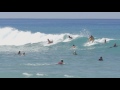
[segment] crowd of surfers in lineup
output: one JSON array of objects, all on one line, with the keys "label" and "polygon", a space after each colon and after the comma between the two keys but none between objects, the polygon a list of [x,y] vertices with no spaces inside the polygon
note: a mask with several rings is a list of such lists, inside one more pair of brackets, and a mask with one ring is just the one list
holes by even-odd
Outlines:
[{"label": "crowd of surfers in lineup", "polygon": [[[88,42],[92,42],[93,44],[94,41],[94,37],[92,35],[88,38]],[[25,52],[18,51],[18,55],[22,55],[25,56]],[[51,40],[47,39],[48,43],[49,44],[53,43],[53,40]],[[97,60],[102,61],[103,61],[103,57],[102,56]],[[57,63],[60,64],[64,64],[62,58],[60,62]],[[116,47],[117,47],[116,43],[111,47],[109,48]],[[75,51],[74,50],[73,55],[77,55],[77,52]],[[73,37],[69,36],[68,37],[69,39],[73,39]],[[77,47],[73,44],[72,48],[76,48]],[[108,43],[107,42],[105,38],[104,43]]]}]

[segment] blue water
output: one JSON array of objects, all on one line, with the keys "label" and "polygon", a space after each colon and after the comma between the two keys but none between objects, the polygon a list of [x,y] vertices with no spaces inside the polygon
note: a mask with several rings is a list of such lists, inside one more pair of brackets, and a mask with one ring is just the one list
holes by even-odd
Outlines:
[{"label": "blue water", "polygon": [[[120,20],[118,19],[0,19],[0,78],[120,78],[120,52],[119,54],[120,48]],[[95,40],[92,44],[92,42],[88,42],[88,38],[90,35],[94,35]],[[23,55],[17,55],[18,51],[25,52],[25,56]],[[63,59],[64,63],[63,65],[56,64],[62,59]],[[53,43],[49,44],[48,45],[47,39],[53,40]],[[102,56],[103,57],[103,61],[101,61],[97,60]],[[77,55],[73,55],[73,51],[77,51]],[[73,39],[69,39],[68,37],[69,35],[73,37]],[[116,43],[118,47],[111,47]],[[72,48],[73,43],[76,47],[77,48]],[[103,43],[106,38],[107,43]]]}]

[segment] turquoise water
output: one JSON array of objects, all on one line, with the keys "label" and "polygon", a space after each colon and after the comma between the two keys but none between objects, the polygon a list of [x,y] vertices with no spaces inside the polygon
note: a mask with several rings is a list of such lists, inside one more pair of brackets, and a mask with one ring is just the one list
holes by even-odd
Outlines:
[{"label": "turquoise water", "polygon": [[[119,78],[120,76],[120,57],[119,53],[120,49],[120,20],[118,19],[94,19],[96,20],[88,19],[0,19],[0,78]],[[95,41],[92,43],[88,42],[88,38],[91,34],[95,37]],[[18,51],[25,52],[26,54],[25,56],[21,56],[17,55]],[[64,62],[63,66],[57,64],[62,58]],[[47,44],[47,39],[53,40],[53,44]],[[114,45],[115,42],[119,46],[117,47],[109,48]],[[101,61],[97,60],[102,56],[103,57],[103,61]],[[77,47],[75,49],[71,48],[73,44]],[[77,51],[77,55],[73,55],[73,51]],[[69,35],[73,37],[74,38],[70,40],[68,37]],[[106,38],[107,43],[103,43]]]}]

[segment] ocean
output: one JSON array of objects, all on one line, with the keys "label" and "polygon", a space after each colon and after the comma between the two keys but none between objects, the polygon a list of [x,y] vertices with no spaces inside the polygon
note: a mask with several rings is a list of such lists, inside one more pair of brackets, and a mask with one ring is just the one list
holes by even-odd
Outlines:
[{"label": "ocean", "polygon": [[[120,20],[118,19],[0,19],[0,78],[120,78]],[[88,42],[88,36],[93,35],[95,39],[93,43],[92,42]],[[53,43],[48,44],[47,38],[48,39],[53,40]],[[21,53],[25,53],[25,55],[18,55],[18,51],[21,51]],[[64,61],[62,65],[57,64],[62,60]],[[99,61],[99,57],[103,57],[103,61]],[[77,55],[73,55],[74,51],[76,51]],[[113,46],[116,42],[117,47],[113,47]],[[68,36],[72,36],[72,39],[69,39]],[[75,47],[77,48],[72,48],[73,45],[77,46]],[[104,43],[104,42],[106,38],[106,43]]]}]

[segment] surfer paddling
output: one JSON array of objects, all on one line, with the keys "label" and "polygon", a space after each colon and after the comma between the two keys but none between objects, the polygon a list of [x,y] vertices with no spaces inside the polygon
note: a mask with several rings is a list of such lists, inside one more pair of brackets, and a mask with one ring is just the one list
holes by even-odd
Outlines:
[{"label": "surfer paddling", "polygon": [[110,48],[115,47],[117,47],[117,46],[116,42],[112,47],[108,47]]},{"label": "surfer paddling", "polygon": [[62,65],[63,64],[63,60],[62,59],[60,62],[57,63]]},{"label": "surfer paddling", "polygon": [[99,61],[103,61],[103,58],[101,57],[100,56]]}]

